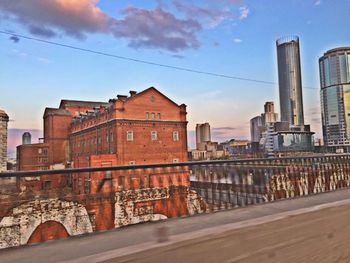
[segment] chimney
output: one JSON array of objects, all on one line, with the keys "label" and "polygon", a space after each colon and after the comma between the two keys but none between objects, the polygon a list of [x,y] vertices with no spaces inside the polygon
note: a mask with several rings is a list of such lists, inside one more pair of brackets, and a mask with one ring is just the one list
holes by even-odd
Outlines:
[{"label": "chimney", "polygon": [[128,96],[122,95],[117,95],[118,100],[126,101],[127,97]]},{"label": "chimney", "polygon": [[130,90],[129,93],[130,93],[130,97],[132,97],[138,93],[135,91]]}]

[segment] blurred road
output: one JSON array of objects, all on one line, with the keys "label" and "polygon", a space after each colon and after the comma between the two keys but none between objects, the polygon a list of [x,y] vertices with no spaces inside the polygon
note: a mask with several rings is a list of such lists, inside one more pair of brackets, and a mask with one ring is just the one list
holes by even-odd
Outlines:
[{"label": "blurred road", "polygon": [[0,250],[0,262],[76,262],[219,262],[350,262],[350,189],[264,204],[226,211],[184,218],[170,219],[165,221],[135,225],[109,231],[15,248]]},{"label": "blurred road", "polygon": [[350,263],[350,205],[344,205],[338,207],[330,208],[315,212],[294,216],[264,224],[240,229],[219,234],[212,234],[205,237],[195,239],[122,257],[118,257],[110,260],[104,261],[104,263],[125,262],[172,262],[176,263],[181,262],[221,262],[274,263],[305,262],[328,263],[332,262],[336,263]]}]

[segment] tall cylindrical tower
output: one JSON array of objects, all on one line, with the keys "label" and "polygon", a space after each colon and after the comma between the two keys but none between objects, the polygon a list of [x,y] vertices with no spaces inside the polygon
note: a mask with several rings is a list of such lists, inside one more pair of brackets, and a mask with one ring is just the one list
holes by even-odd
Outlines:
[{"label": "tall cylindrical tower", "polygon": [[29,132],[25,132],[24,134],[23,132],[22,139],[22,144],[31,144],[31,134]]},{"label": "tall cylindrical tower", "polygon": [[206,142],[210,142],[211,140],[211,134],[210,127],[209,123],[204,123],[202,124],[197,124],[196,127],[196,145],[197,149],[201,149],[200,144]]},{"label": "tall cylindrical tower", "polygon": [[302,86],[301,75],[300,56],[299,39],[297,36],[281,38],[276,41],[277,50],[278,70],[280,105],[281,122],[288,122],[292,126],[303,126],[304,124],[303,102],[302,95]]},{"label": "tall cylindrical tower", "polygon": [[325,144],[331,152],[339,150],[347,152],[350,152],[350,47],[342,47],[328,50],[319,60],[320,80],[321,92],[320,90],[321,100],[322,123],[324,139]]},{"label": "tall cylindrical tower", "polygon": [[7,127],[9,119],[8,115],[2,110],[0,110],[0,172],[2,171],[6,171],[7,169]]}]

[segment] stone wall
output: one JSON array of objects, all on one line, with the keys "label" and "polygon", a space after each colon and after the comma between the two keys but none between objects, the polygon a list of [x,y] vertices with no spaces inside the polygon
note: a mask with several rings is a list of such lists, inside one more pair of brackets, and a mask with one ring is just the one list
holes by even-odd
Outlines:
[{"label": "stone wall", "polygon": [[[0,204],[4,209],[0,213],[0,248],[4,248],[23,245],[30,243],[90,233],[150,221],[164,220],[171,217],[180,216],[185,216],[205,211],[205,205],[201,199],[187,187],[181,186],[172,186],[168,187],[158,187],[119,191],[118,192],[84,195],[75,195],[63,193],[56,194],[62,196],[54,198],[55,193],[46,191],[36,192],[34,196],[24,195],[18,194],[17,199],[13,194],[9,200],[0,200]],[[7,208],[1,204],[12,203],[12,208]]]}]

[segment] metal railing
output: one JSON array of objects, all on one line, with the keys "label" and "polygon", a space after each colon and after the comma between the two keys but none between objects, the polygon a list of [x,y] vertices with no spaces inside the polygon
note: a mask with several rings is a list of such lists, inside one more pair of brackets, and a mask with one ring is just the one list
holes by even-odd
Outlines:
[{"label": "metal railing", "polygon": [[115,228],[137,223],[210,212],[300,196],[320,193],[350,187],[350,155],[313,155],[315,156],[259,159],[225,160],[137,165],[38,171],[5,172],[0,174],[0,248],[20,245]]}]

